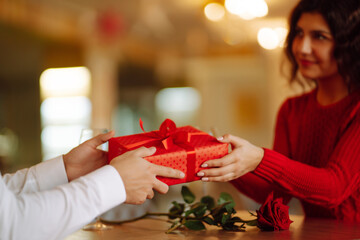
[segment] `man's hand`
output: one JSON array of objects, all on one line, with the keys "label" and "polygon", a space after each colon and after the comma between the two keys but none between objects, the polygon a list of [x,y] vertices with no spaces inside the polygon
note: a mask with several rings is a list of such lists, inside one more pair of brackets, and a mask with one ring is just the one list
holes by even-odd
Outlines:
[{"label": "man's hand", "polygon": [[143,157],[149,156],[155,153],[156,149],[155,147],[147,148],[141,147],[135,150],[127,152],[113,159],[110,164],[117,169],[124,183],[127,196],[126,199],[126,203],[135,204],[140,204],[144,203],[146,199],[152,199],[154,195],[153,188],[160,193],[165,194],[169,189],[168,185],[157,179],[156,176],[160,176],[174,178],[184,178],[185,174],[178,170],[150,163]]},{"label": "man's hand", "polygon": [[79,177],[89,173],[103,166],[107,163],[107,152],[101,150],[96,148],[107,141],[114,136],[114,131],[110,131],[110,132],[96,136],[93,138],[81,144],[77,147],[73,149],[68,153],[63,156],[64,163],[67,175],[69,182]]}]

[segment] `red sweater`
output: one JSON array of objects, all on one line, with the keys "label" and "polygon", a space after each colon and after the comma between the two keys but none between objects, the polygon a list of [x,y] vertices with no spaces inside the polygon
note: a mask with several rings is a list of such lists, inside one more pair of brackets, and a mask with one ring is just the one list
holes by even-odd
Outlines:
[{"label": "red sweater", "polygon": [[278,114],[275,137],[274,150],[265,149],[264,157],[255,171],[233,181],[233,185],[250,197],[261,203],[265,200],[266,196],[273,190],[277,196],[281,196],[288,202],[292,196],[300,199],[306,216],[335,218],[347,221],[360,222],[360,91],[355,92],[338,102],[327,106],[320,106],[316,99],[316,90],[301,96],[288,99],[282,106]]}]

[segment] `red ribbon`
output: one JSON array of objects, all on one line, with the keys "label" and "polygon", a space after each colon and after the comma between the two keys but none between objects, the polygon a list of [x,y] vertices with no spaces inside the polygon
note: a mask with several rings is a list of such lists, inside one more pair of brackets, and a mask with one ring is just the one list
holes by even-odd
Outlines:
[{"label": "red ribbon", "polygon": [[192,134],[193,135],[199,135],[199,133],[189,133],[185,131],[180,131],[176,132],[176,127],[175,123],[171,120],[170,119],[166,119],[161,125],[158,131],[156,131],[146,132],[143,127],[143,123],[141,119],[139,121],[141,129],[142,129],[148,139],[146,139],[142,141],[131,144],[126,145],[125,147],[129,149],[130,149],[144,145],[151,142],[160,142],[163,147],[167,150],[173,148],[174,144],[178,145],[179,144],[185,144],[190,142]]},{"label": "red ribbon", "polygon": [[186,150],[187,156],[187,174],[186,181],[193,181],[195,178],[195,166],[196,158],[195,149],[190,143],[191,137],[194,135],[208,135],[203,132],[197,132],[191,133],[184,131],[176,131],[176,124],[172,120],[168,119],[164,120],[160,127],[158,131],[145,132],[143,125],[143,121],[139,118],[139,123],[141,128],[146,135],[148,139],[138,142],[124,146],[129,149],[135,148],[151,142],[160,142],[163,147],[167,150],[173,149],[175,145]]}]

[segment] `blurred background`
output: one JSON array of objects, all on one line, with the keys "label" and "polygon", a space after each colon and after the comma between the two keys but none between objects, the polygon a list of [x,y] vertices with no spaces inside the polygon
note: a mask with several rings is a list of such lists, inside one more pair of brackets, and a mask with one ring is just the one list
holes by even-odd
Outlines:
[{"label": "blurred background", "polygon": [[[288,88],[286,77],[280,72],[283,61],[283,42],[287,32],[287,17],[297,0],[72,0],[0,0],[0,165],[2,173],[11,172],[67,152],[79,143],[81,128],[92,127],[114,129],[117,136],[141,132],[138,121],[141,117],[146,131],[155,130],[165,118],[172,118],[178,126],[192,125],[204,131],[217,135],[229,133],[243,137],[260,146],[272,147],[274,123],[277,111],[284,98],[295,93],[296,89]],[[235,195],[239,208],[256,209],[257,205],[236,192],[229,184],[208,184],[195,183],[189,184],[197,193],[218,196],[218,192],[227,191]],[[159,197],[157,206],[165,209],[179,191],[179,186],[174,186],[166,197]]]}]

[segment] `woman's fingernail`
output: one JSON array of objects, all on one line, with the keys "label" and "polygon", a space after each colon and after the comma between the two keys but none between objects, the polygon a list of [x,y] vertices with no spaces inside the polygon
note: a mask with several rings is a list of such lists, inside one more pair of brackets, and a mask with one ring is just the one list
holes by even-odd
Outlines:
[{"label": "woman's fingernail", "polygon": [[206,175],[202,172],[198,172],[197,175],[200,176],[200,177]]},{"label": "woman's fingernail", "polygon": [[200,180],[204,181],[208,181],[209,179],[206,177],[204,177]]},{"label": "woman's fingernail", "polygon": [[186,177],[185,176],[185,175],[182,171],[180,174],[181,179],[182,178]]},{"label": "woman's fingernail", "polygon": [[200,166],[204,168],[208,167],[208,164],[204,163],[206,164],[203,164]]},{"label": "woman's fingernail", "polygon": [[221,137],[218,137],[217,140],[222,141],[224,139],[221,135]]}]

